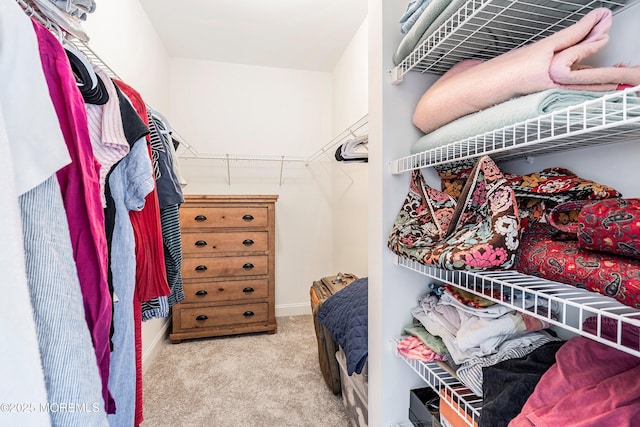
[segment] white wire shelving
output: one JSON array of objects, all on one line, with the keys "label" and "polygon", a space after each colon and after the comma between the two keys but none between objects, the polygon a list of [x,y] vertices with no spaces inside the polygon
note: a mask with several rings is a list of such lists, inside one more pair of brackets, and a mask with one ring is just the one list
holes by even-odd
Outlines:
[{"label": "white wire shelving", "polygon": [[[523,274],[513,270],[493,271],[458,271],[444,270],[401,257],[397,257],[398,265],[444,283],[449,284],[503,305],[545,321],[566,331],[586,337],[630,354],[640,357],[640,339],[630,340],[627,335],[623,341],[623,330],[636,331],[635,336],[640,337],[640,310],[623,304],[613,298],[584,289],[561,283]],[[585,329],[584,322],[588,317],[595,321],[595,331]],[[615,324],[616,333],[615,337],[608,334],[605,325]]]},{"label": "white wire shelving", "polygon": [[487,132],[450,143],[395,160],[392,164],[392,172],[396,174],[420,168],[436,166],[451,162],[489,155],[496,161],[504,161],[576,149],[621,142],[640,137],[640,99],[635,93],[640,90],[640,86],[612,93],[608,93],[599,98]]},{"label": "white wire shelving", "polygon": [[436,30],[422,42],[391,71],[392,82],[397,85],[410,70],[424,73],[443,74],[461,60],[470,58],[487,60],[550,35],[573,24],[590,11],[599,7],[608,7],[616,13],[636,0],[606,0],[600,1],[590,0],[526,0],[522,1],[506,0],[468,0]]},{"label": "white wire shelving", "polygon": [[[437,392],[441,397],[446,399],[450,402],[453,409],[462,419],[466,420],[469,426],[477,425],[480,418],[482,403],[482,398],[476,395],[472,392],[450,373],[436,362],[426,362],[404,358],[396,353],[397,356],[401,358],[420,376],[423,381]],[[397,346],[399,339],[394,344]]]}]

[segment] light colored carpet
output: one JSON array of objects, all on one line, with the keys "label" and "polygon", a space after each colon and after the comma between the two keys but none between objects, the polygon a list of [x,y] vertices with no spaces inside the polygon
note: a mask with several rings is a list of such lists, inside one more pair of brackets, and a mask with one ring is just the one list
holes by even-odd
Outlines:
[{"label": "light colored carpet", "polygon": [[186,340],[179,344],[164,343],[157,356],[144,375],[144,427],[246,427],[347,427],[349,423],[340,395],[334,396],[324,381],[318,363],[317,344],[311,315],[278,318],[278,331],[274,334],[254,334],[229,337]]}]

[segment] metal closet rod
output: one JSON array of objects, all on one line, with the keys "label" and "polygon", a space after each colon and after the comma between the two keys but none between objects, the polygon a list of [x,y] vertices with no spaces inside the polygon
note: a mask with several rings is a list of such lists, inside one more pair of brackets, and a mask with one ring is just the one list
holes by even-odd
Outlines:
[{"label": "metal closet rod", "polygon": [[[187,156],[178,156],[184,159],[203,159],[226,160],[229,168],[229,161],[255,161],[278,162],[282,164],[286,162],[295,162],[308,164],[324,154],[328,156],[327,152],[348,139],[357,137],[368,122],[368,114],[364,116],[351,125],[328,143],[310,156],[306,157],[263,155],[219,154],[206,154],[200,153],[179,134],[176,130],[172,128],[172,135],[177,136],[178,140],[191,155]],[[86,42],[74,38],[49,19],[43,16],[31,5],[25,0],[15,0],[22,7],[26,14],[36,19],[51,31],[57,34],[61,42],[68,43],[84,54],[91,63],[101,68],[112,78],[122,80],[114,70],[105,63],[90,47]]]},{"label": "metal closet rod", "polygon": [[235,161],[256,161],[301,162],[307,164],[323,155],[329,156],[329,151],[337,147],[341,143],[345,142],[350,139],[359,136],[363,133],[363,129],[368,123],[368,114],[366,114],[318,150],[309,156],[304,157],[269,155],[224,154],[212,154],[200,153],[190,145],[185,144],[185,148],[192,154],[189,156],[180,155],[181,159],[195,159]]},{"label": "metal closet rod", "polygon": [[67,33],[63,31],[61,27],[56,24],[49,19],[45,17],[35,8],[25,0],[16,0],[23,10],[28,16],[33,18],[43,25],[48,29],[53,32],[57,35],[59,39],[67,39]]},{"label": "metal closet rod", "polygon": [[363,128],[368,125],[368,114],[365,115],[348,127],[338,135],[306,159],[307,164],[311,162],[322,155],[328,155],[327,152],[337,147],[341,143],[343,143],[350,139],[355,138],[363,133]]},{"label": "metal closet rod", "polygon": [[[51,31],[56,34],[61,43],[70,45],[78,50],[85,55],[89,62],[101,68],[111,78],[124,81],[116,72],[103,61],[101,57],[96,54],[87,43],[74,37],[48,18],[39,13],[40,12],[25,0],[16,0],[26,14],[35,19]],[[183,146],[191,153],[197,155],[197,151],[189,144],[185,140],[175,129],[172,129],[172,135],[176,135]],[[152,107],[147,104],[148,109]]]}]

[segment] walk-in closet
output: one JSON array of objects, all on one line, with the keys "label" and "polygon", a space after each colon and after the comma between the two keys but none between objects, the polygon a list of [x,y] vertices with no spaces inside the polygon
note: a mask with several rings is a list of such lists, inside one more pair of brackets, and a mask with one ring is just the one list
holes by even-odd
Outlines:
[{"label": "walk-in closet", "polygon": [[1,324],[0,426],[427,427],[640,426],[640,139],[640,0],[285,0],[256,2],[212,0],[0,0],[0,192],[7,202],[0,207],[4,303]]},{"label": "walk-in closet", "polygon": [[[370,133],[376,167],[370,178],[370,185],[381,190],[370,198],[370,313],[378,313],[370,317],[369,390],[369,417],[382,425],[405,425],[417,406],[407,398],[409,390],[431,386],[440,396],[440,415],[453,425],[506,425],[510,420],[495,418],[523,393],[508,394],[519,377],[524,385],[524,371],[499,385],[505,401],[487,393],[486,382],[504,371],[488,370],[480,359],[459,357],[457,367],[445,369],[440,361],[422,362],[398,356],[402,330],[413,323],[418,312],[432,320],[436,317],[422,301],[434,292],[432,284],[449,284],[454,293],[464,291],[550,324],[559,337],[567,343],[589,343],[581,353],[596,357],[594,348],[638,366],[634,361],[640,354],[637,335],[629,341],[623,330],[638,331],[640,313],[635,302],[637,269],[634,258],[613,258],[634,276],[604,282],[601,288],[591,282],[603,277],[605,266],[599,262],[602,253],[587,261],[588,253],[568,251],[566,263],[540,246],[525,233],[519,250],[527,255],[515,261],[518,269],[464,268],[469,259],[433,244],[450,258],[438,258],[426,243],[431,235],[419,235],[407,228],[392,252],[387,245],[404,209],[408,215],[416,215],[407,206],[413,182],[413,200],[420,209],[431,203],[435,213],[444,206],[431,191],[448,191],[444,184],[456,164],[473,164],[487,154],[508,177],[529,175],[552,168],[565,168],[574,174],[613,189],[630,200],[638,197],[637,178],[638,134],[635,85],[613,85],[608,92],[594,96],[598,100],[578,102],[578,106],[517,117],[521,112],[515,104],[493,117],[484,115],[527,94],[525,86],[534,84],[533,69],[541,63],[521,55],[517,61],[522,70],[509,75],[507,60],[470,87],[450,69],[464,60],[470,70],[487,70],[492,59],[551,35],[577,23],[594,8],[607,7],[614,13],[601,48],[584,62],[594,69],[620,64],[631,68],[640,62],[638,50],[627,42],[638,34],[634,23],[640,10],[634,2],[535,2],[490,1],[442,2],[456,5],[434,11],[433,1],[424,10],[442,24],[403,35],[398,30],[398,18],[407,12],[407,2],[372,2],[369,9],[371,58],[370,79]],[[633,382],[618,388],[635,395],[630,406],[618,412],[566,404],[582,392],[569,386],[563,391],[541,380],[535,395],[510,425],[634,425],[640,422]],[[609,361],[590,373],[582,363],[563,352],[555,361],[567,372],[564,383],[571,384],[581,371],[590,376],[605,375],[600,381],[616,381],[616,374],[607,375]],[[506,99],[466,112],[423,132],[419,128],[475,104],[475,99],[493,99],[500,91],[492,83],[499,74],[501,87],[518,86]],[[522,273],[525,263],[542,255],[541,265],[555,266],[554,271],[534,268]],[[469,372],[478,363],[483,367],[485,384],[478,384]],[[418,106],[427,101],[438,104],[440,108],[419,116]],[[429,88],[446,85],[443,75],[457,82],[441,93]],[[616,392],[593,399],[614,402]],[[590,278],[578,278],[583,268],[591,268]],[[452,341],[463,343],[462,327]],[[458,66],[459,76],[474,76]],[[624,370],[628,376],[637,375],[637,369]],[[433,224],[427,215],[421,214],[425,224]],[[589,338],[574,341],[576,335]],[[468,234],[467,245],[475,238]],[[420,170],[425,181],[415,175]],[[615,325],[611,335],[607,325]],[[572,272],[570,263],[578,264]]]},{"label": "walk-in closet", "polygon": [[[101,112],[108,107],[85,106],[84,95],[97,97],[99,82],[107,82],[114,118],[118,105],[129,105],[128,118],[139,116],[145,124],[124,135],[135,151],[145,170],[122,179],[137,177],[147,190],[152,176],[159,193],[158,212],[164,208],[160,178],[170,177],[172,194],[181,196],[169,221],[158,215],[154,246],[134,236],[154,275],[166,269],[166,282],[180,287],[153,289],[158,297],[134,318],[131,310],[142,307],[132,287],[122,290],[119,270],[100,270],[100,299],[92,306],[78,288],[72,297],[61,291],[72,282],[74,261],[89,271],[95,267],[82,256],[91,253],[67,240],[64,253],[38,242],[55,240],[42,232],[59,233],[65,209],[58,204],[23,199],[29,187],[16,188],[22,206],[13,205],[6,240],[17,243],[6,256],[8,277],[21,277],[20,304],[6,314],[25,328],[2,328],[13,351],[5,353],[6,380],[1,400],[9,405],[0,417],[0,425],[139,425],[175,425],[310,424],[316,419],[340,424],[348,422],[342,400],[325,385],[318,362],[309,291],[314,280],[339,273],[367,276],[368,126],[367,1],[325,3],[305,19],[307,5],[217,4],[144,1],[8,1],[2,4],[3,120],[12,130],[9,140],[10,153],[23,135],[33,149],[12,166],[18,178],[32,162],[44,169],[39,179],[70,162],[63,147],[75,130],[88,137],[88,125],[68,119],[73,131],[56,132],[53,106],[34,108],[37,101],[46,104],[48,82],[42,75],[30,82],[26,66],[37,75],[39,51],[33,28],[49,43],[51,63],[64,65],[73,51],[75,68],[62,79],[75,97],[74,115],[90,109]],[[89,316],[100,336],[83,333],[82,309],[97,308]],[[36,216],[43,211],[52,214],[28,229],[23,209]],[[334,38],[321,44],[327,20],[338,13],[342,17],[329,25]],[[110,165],[102,167],[99,178],[111,185]],[[153,362],[166,362],[175,356],[165,375]],[[92,146],[81,153],[89,171]],[[317,413],[303,410],[307,401],[319,406]],[[122,165],[127,146],[121,139],[122,154],[114,164]],[[87,246],[89,239],[78,226],[77,234]],[[181,236],[163,234],[179,225]],[[7,182],[14,182],[12,169],[6,167]],[[89,351],[99,337],[100,353]],[[239,409],[254,402],[254,413]],[[333,406],[322,417],[323,401]],[[102,237],[103,253],[113,252]],[[183,245],[181,251],[171,250],[171,242]],[[91,358],[101,357],[100,372]],[[353,152],[341,151],[351,140]],[[145,161],[145,144],[149,147],[150,161]],[[97,203],[96,216],[108,195]],[[39,289],[29,289],[35,276]],[[120,128],[118,121],[101,125]],[[121,321],[109,331],[112,318]],[[129,191],[139,188],[131,184],[122,189]],[[168,261],[179,267],[169,272]],[[117,253],[131,261],[131,253]],[[20,239],[20,218],[25,234]]]}]

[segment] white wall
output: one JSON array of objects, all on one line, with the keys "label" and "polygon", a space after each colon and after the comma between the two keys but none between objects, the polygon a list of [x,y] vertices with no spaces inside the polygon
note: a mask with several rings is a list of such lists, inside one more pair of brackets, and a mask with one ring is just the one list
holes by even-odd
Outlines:
[{"label": "white wall", "polygon": [[[121,0],[100,3],[85,25],[92,48],[115,73],[140,92],[147,103],[166,115],[180,135],[200,153],[227,154],[249,154],[306,157],[314,153],[347,127],[368,112],[367,21],[363,22],[333,73],[325,73],[169,58],[158,36],[139,3]],[[182,172],[187,181],[185,193],[248,194],[278,194],[279,199],[276,205],[276,312],[277,316],[310,313],[309,287],[318,277],[349,271],[361,276],[367,275],[367,215],[368,167],[364,164],[341,164],[347,175],[337,168],[334,160],[321,157],[308,164],[285,162],[282,171],[278,162],[231,162],[229,170],[225,162],[214,160],[180,160]],[[157,343],[164,338],[167,321],[152,320],[143,324],[143,360],[145,369],[152,360]],[[359,212],[358,218],[350,212]]]},{"label": "white wall", "polygon": [[[333,193],[332,211],[333,225],[332,272],[351,272],[360,277],[368,276],[368,231],[367,227],[368,209],[368,163],[340,163],[333,161],[332,195]],[[333,72],[333,124],[334,134],[339,134],[368,113],[368,20],[365,19],[340,59]],[[366,132],[368,128],[364,127],[362,132]]]},{"label": "white wall", "polygon": [[[308,157],[331,140],[332,85],[330,73],[314,72],[184,59],[171,59],[170,107],[169,118],[184,138],[201,154],[230,154]],[[188,194],[276,194],[280,197],[276,205],[276,316],[310,313],[309,288],[313,280],[331,273],[331,170],[318,159],[307,167],[302,163],[285,162],[282,169],[282,186],[280,182],[280,162],[232,161],[229,170],[225,161],[200,159],[192,160],[182,158],[180,162],[182,174],[188,183],[184,190]]]},{"label": "white wall", "polygon": [[[95,12],[88,17],[84,27],[90,38],[89,46],[122,80],[137,90],[148,104],[161,111],[166,111],[169,104],[168,90],[169,80],[169,58],[159,38],[142,7],[137,1],[113,0],[99,3]],[[143,323],[142,333],[143,337],[143,369],[147,368],[154,357],[158,342],[162,340],[168,324],[167,319],[154,319]]]},{"label": "white wall", "polygon": [[168,90],[169,76],[169,57],[160,39],[142,7],[137,1],[119,0],[111,0],[98,3],[96,11],[90,15],[83,26],[90,38],[89,45],[98,55],[116,74],[140,93],[148,104],[160,111],[167,111],[169,103],[169,94]]}]

